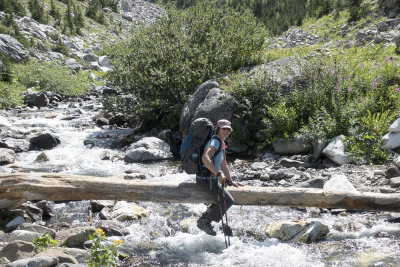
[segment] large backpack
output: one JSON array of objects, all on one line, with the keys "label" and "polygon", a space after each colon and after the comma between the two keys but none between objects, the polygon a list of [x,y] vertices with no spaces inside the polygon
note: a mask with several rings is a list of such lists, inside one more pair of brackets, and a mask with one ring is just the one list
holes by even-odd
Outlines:
[{"label": "large backpack", "polygon": [[206,177],[211,175],[211,172],[207,168],[203,167],[202,160],[201,160],[204,149],[208,141],[215,138],[219,139],[220,145],[213,157],[214,158],[220,152],[221,148],[221,141],[214,133],[214,128],[212,123],[209,119],[205,118],[198,118],[191,123],[189,131],[182,141],[180,153],[181,153],[181,167],[186,173],[191,174],[196,174],[200,176]]}]

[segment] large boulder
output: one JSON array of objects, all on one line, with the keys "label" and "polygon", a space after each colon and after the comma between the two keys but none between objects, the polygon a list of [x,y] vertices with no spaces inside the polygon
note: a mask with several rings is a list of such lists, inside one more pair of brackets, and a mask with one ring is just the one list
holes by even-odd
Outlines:
[{"label": "large boulder", "polygon": [[219,86],[220,86],[218,82],[214,80],[209,80],[200,85],[199,87],[191,97],[187,100],[181,113],[180,120],[180,129],[181,133],[185,135],[188,131],[191,123],[194,119],[194,115],[198,107],[204,100],[211,89],[215,88],[219,88]]},{"label": "large boulder", "polygon": [[25,101],[29,107],[31,107],[35,106],[39,108],[47,106],[49,102],[49,100],[46,95],[42,92],[27,92],[27,94],[25,96]]},{"label": "large boulder", "polygon": [[173,157],[172,153],[170,152],[170,148],[168,144],[160,139],[155,137],[144,137],[137,142],[130,145],[126,151],[125,158],[125,162],[139,162],[151,160],[159,160],[168,159]]},{"label": "large boulder", "polygon": [[12,61],[16,62],[20,62],[28,58],[28,53],[24,46],[20,43],[14,38],[8,35],[4,34],[0,34],[0,52],[1,52],[7,55]]},{"label": "large boulder", "polygon": [[381,148],[391,150],[395,149],[399,147],[400,147],[400,119],[397,119],[389,128],[389,133],[383,136],[381,140],[382,140],[382,143]]},{"label": "large boulder", "polygon": [[313,242],[324,239],[329,232],[328,226],[316,221],[289,220],[287,221],[280,221],[269,224],[265,230],[269,237],[278,239],[279,240],[287,242],[307,242],[305,243]]},{"label": "large boulder", "polygon": [[45,134],[41,134],[30,139],[30,142],[33,148],[36,149],[50,149],[56,147],[59,143],[60,145],[60,140],[55,136],[49,133],[43,133]]},{"label": "large boulder", "polygon": [[341,135],[334,138],[323,151],[322,153],[327,157],[338,165],[349,164],[351,161],[349,156],[345,151],[345,146],[343,142],[343,141],[345,137],[344,135]]},{"label": "large boulder", "polygon": [[0,257],[5,257],[10,261],[12,262],[20,259],[33,257],[35,253],[35,247],[33,243],[19,240],[14,240],[6,245],[0,253]]},{"label": "large boulder", "polygon": [[289,140],[281,139],[276,140],[278,141],[273,142],[273,145],[275,153],[282,155],[293,155],[308,152],[309,148],[308,150],[306,143],[300,139]]}]

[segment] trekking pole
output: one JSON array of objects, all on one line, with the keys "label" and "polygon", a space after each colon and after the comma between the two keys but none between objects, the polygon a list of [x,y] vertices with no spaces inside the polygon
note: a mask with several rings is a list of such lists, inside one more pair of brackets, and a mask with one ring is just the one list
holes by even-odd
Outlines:
[{"label": "trekking pole", "polygon": [[[225,183],[223,183],[222,186],[222,192],[224,205],[225,211],[225,215],[226,229],[223,225],[224,234],[226,235],[228,236],[228,244],[230,247],[230,236],[232,235],[232,231],[229,226],[228,223],[228,219],[226,205],[225,188]],[[228,231],[227,235],[225,232],[225,230],[225,228],[227,232]]]},{"label": "trekking pole", "polygon": [[[218,190],[218,185],[217,183],[217,188],[216,192],[217,196],[218,204],[220,212],[222,227],[223,232],[225,241],[226,248],[228,248],[228,245],[225,231],[224,230],[223,216],[222,211],[221,202]],[[218,184],[218,181],[217,182]]]}]

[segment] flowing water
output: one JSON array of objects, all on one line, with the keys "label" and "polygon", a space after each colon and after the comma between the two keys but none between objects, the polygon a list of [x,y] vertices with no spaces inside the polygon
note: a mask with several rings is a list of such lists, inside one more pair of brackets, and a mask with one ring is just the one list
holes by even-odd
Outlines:
[{"label": "flowing water", "polygon": [[[223,233],[219,230],[216,237],[208,236],[196,228],[196,220],[207,207],[203,204],[177,204],[144,202],[139,204],[149,210],[149,216],[138,221],[124,223],[130,234],[123,237],[122,251],[130,256],[124,266],[353,266],[400,266],[400,224],[387,222],[388,213],[347,213],[335,216],[330,213],[313,213],[312,209],[297,209],[281,207],[233,206],[229,212],[229,222],[234,231],[234,237],[230,238],[231,247],[226,248]],[[54,109],[29,109],[7,113],[8,121],[22,132],[46,131],[59,137],[61,144],[54,149],[45,151],[50,161],[38,162],[34,160],[43,151],[31,151],[18,154],[18,158],[14,164],[0,167],[0,172],[10,172],[14,169],[21,171],[55,172],[102,176],[120,176],[127,172],[138,172],[146,174],[146,179],[150,181],[194,181],[194,176],[177,172],[177,162],[166,161],[149,164],[129,164],[120,159],[123,151],[111,147],[123,136],[132,133],[131,129],[105,129],[95,126],[92,119],[101,107],[93,100],[85,102],[65,103]],[[267,237],[264,230],[268,223],[285,219],[316,220],[329,226],[330,234],[326,240],[310,244],[281,242]],[[90,201],[59,203],[54,205],[57,221],[79,224],[88,224],[87,209]],[[110,154],[111,160],[101,160],[102,154],[106,151]],[[95,146],[85,145],[83,141],[91,139]]]}]

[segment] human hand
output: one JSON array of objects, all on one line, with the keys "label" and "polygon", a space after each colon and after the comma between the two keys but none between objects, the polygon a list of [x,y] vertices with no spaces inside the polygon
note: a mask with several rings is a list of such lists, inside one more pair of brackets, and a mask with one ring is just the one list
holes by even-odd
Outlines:
[{"label": "human hand", "polygon": [[236,187],[240,187],[238,186],[242,187],[245,185],[239,182],[230,181],[232,186]]}]

